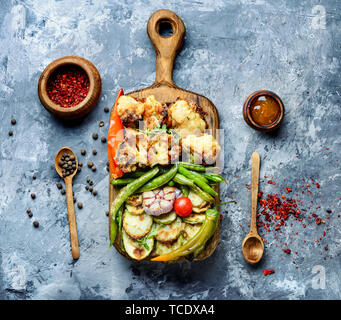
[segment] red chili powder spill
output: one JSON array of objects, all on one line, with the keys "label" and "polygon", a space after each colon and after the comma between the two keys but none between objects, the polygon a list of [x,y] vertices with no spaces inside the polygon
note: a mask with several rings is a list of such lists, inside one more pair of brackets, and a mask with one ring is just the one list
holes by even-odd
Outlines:
[{"label": "red chili powder spill", "polygon": [[258,227],[264,227],[267,231],[269,228],[265,222],[271,223],[275,230],[279,230],[285,223],[289,216],[292,216],[299,220],[301,211],[296,207],[299,200],[286,198],[281,200],[281,198],[276,194],[269,194],[263,199],[263,193],[259,191],[259,203],[261,207],[260,213],[258,215],[258,219],[262,215],[265,221],[258,220]]},{"label": "red chili powder spill", "polygon": [[268,275],[275,273],[275,270],[264,270],[264,274],[265,276]]},{"label": "red chili powder spill", "polygon": [[77,105],[84,100],[87,95],[89,90],[90,84],[88,76],[84,70],[77,66],[66,66],[58,68],[56,71],[55,70],[49,78],[47,84],[47,92],[50,99],[58,105],[65,108],[73,107]]},{"label": "red chili powder spill", "polygon": [[[313,224],[320,225],[325,223],[326,221],[318,216],[315,212],[311,213],[312,210],[316,209],[320,209],[320,206],[316,207],[313,203],[305,209],[303,203],[299,198],[300,193],[305,194],[304,189],[309,188],[306,192],[312,195],[311,188],[316,186],[316,190],[320,188],[320,184],[313,179],[310,180],[314,183],[311,185],[306,183],[300,186],[300,190],[296,190],[295,194],[290,186],[280,189],[281,194],[271,193],[267,194],[263,194],[263,192],[259,192],[258,199],[260,208],[259,208],[257,216],[257,225],[260,229],[260,233],[265,243],[267,242],[264,236],[266,232],[274,234],[274,240],[280,240],[279,235],[285,235],[285,230],[282,230],[283,227],[290,226],[292,227],[296,222],[302,225],[302,231],[309,226]],[[276,184],[272,177],[265,176],[269,185],[275,185]],[[285,247],[282,249],[284,253],[291,254],[291,249],[286,248],[288,243],[285,243]],[[313,235],[311,240],[318,242],[320,241]],[[294,236],[289,236],[293,241],[298,239]],[[288,197],[290,193],[297,195],[291,198]],[[323,233],[323,237],[327,236],[325,230]],[[281,241],[276,247],[283,245]],[[332,212],[328,208],[327,213]],[[281,193],[286,191],[285,196]],[[305,182],[305,178],[300,179]],[[305,239],[303,243],[307,243]],[[296,255],[299,255],[296,250]],[[328,219],[329,215],[325,218]],[[296,236],[299,234],[297,231]]]}]

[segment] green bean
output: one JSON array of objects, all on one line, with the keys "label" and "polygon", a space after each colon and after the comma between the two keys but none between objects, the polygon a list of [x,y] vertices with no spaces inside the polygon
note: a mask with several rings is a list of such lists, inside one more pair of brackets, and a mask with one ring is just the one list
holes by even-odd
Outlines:
[{"label": "green bean", "polygon": [[136,180],[135,178],[118,178],[120,179],[115,179],[111,180],[110,184],[111,183],[114,186],[123,186],[128,184]]},{"label": "green bean", "polygon": [[145,174],[148,171],[133,171],[135,172],[130,172],[125,174],[124,177],[131,178],[138,178]]},{"label": "green bean", "polygon": [[117,212],[117,218],[116,216],[116,212],[115,215],[112,211],[111,221],[110,238],[110,243],[109,247],[111,247],[115,241],[117,234],[118,228],[119,230],[119,225],[117,222],[118,218],[121,217],[122,217],[122,212],[123,210],[122,205]]},{"label": "green bean", "polygon": [[215,171],[220,169],[218,167],[206,166],[198,164],[187,162],[180,162],[182,161],[178,162],[178,165],[180,165],[190,170],[202,172],[210,172]]},{"label": "green bean", "polygon": [[180,185],[180,189],[181,189],[182,196],[187,197],[189,193],[189,189],[187,185]]},{"label": "green bean", "polygon": [[111,214],[114,220],[119,209],[129,196],[131,195],[142,186],[148,182],[150,180],[158,173],[159,169],[160,168],[156,167],[151,170],[145,173],[144,175],[130,183],[122,188],[116,197],[112,204],[111,209]]},{"label": "green bean", "polygon": [[[185,174],[190,172],[192,177],[195,177],[200,180],[204,183],[208,183],[208,180],[201,174],[197,172],[193,171],[191,171],[187,169],[181,165],[179,165],[178,168],[178,172],[186,176],[187,175]],[[193,180],[194,180],[193,178],[189,177],[190,178]]]},{"label": "green bean", "polygon": [[187,162],[178,162],[178,164],[188,169],[192,169],[191,170],[204,172],[206,171],[206,167],[202,165],[198,164],[191,163]]},{"label": "green bean", "polygon": [[123,206],[121,206],[120,210],[119,210],[117,215],[116,222],[118,227],[118,231],[120,236],[120,247],[122,251],[125,251],[123,243],[122,234],[122,223],[123,217],[122,219],[123,211]]},{"label": "green bean", "polygon": [[159,169],[159,173],[157,174],[161,175],[169,171],[170,169],[170,167],[160,166]]},{"label": "green bean", "polygon": [[174,181],[172,180],[168,182],[168,185],[172,187],[175,185]]},{"label": "green bean", "polygon": [[220,182],[218,183],[222,182],[226,183],[226,180],[221,176],[217,174],[209,173],[200,173],[202,176],[211,181],[216,182]]},{"label": "green bean", "polygon": [[188,186],[203,199],[208,202],[212,203],[214,202],[214,198],[210,195],[197,186],[191,179],[189,179],[181,174],[179,173],[178,173],[174,176],[173,180],[180,185],[186,185]]},{"label": "green bean", "polygon": [[180,165],[178,169],[179,173],[190,179],[202,189],[209,194],[214,197],[217,196],[217,192],[210,187],[205,181],[198,173],[193,173],[192,171],[188,170]]},{"label": "green bean", "polygon": [[172,168],[165,173],[155,178],[144,185],[139,189],[138,190],[137,192],[143,192],[153,190],[160,187],[165,184],[166,184],[171,180],[172,180],[175,175],[177,172],[177,165],[174,165]]}]

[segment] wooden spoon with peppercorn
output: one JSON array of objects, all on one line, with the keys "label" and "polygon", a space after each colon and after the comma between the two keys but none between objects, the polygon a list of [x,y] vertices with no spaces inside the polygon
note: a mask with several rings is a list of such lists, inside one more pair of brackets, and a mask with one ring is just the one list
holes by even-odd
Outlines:
[{"label": "wooden spoon with peppercorn", "polygon": [[77,172],[78,167],[78,163],[77,158],[75,154],[71,149],[67,147],[62,147],[57,153],[55,160],[55,166],[56,170],[60,177],[64,178],[66,189],[67,206],[70,234],[70,239],[71,243],[72,255],[74,259],[79,259],[79,248],[76,222],[74,206],[72,186],[72,180]]},{"label": "wooden spoon with peppercorn", "polygon": [[248,235],[244,239],[242,245],[242,249],[245,260],[249,263],[252,264],[258,263],[261,259],[263,255],[264,249],[264,244],[262,239],[259,235],[257,231],[256,218],[257,213],[258,187],[259,179],[260,157],[257,152],[254,152],[251,157],[251,220],[250,231]]}]

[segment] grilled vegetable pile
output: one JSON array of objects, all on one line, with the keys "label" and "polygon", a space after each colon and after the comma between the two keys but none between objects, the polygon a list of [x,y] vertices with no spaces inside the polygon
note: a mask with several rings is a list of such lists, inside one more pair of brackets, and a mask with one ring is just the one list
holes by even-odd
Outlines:
[{"label": "grilled vegetable pile", "polygon": [[215,232],[219,222],[219,212],[213,204],[217,194],[209,182],[219,183],[226,181],[221,175],[207,172],[212,168],[188,163],[180,162],[170,167],[158,166],[148,171],[138,171],[134,173],[135,178],[120,178],[111,180],[111,184],[121,188],[111,207],[111,245],[115,242],[116,236],[120,236],[120,248],[131,258],[135,260],[142,260],[148,257],[153,261],[174,261],[181,257],[192,254],[195,258],[204,248],[207,242]]},{"label": "grilled vegetable pile", "polygon": [[[205,112],[195,103],[179,99],[171,104],[161,104],[153,95],[141,100],[124,95],[122,88],[119,92],[111,114],[108,138],[108,150],[111,184],[120,191],[111,205],[111,226],[110,243],[134,260],[142,260],[147,258],[153,261],[174,261],[182,257],[191,255],[195,257],[203,251],[219,225],[219,214],[215,204],[218,194],[214,185],[227,181],[216,172],[220,169],[208,164],[215,163],[220,149],[218,142],[212,135],[205,132],[206,124],[204,117]],[[199,158],[203,164],[193,164]],[[190,159],[189,163],[180,161],[180,159]]]}]

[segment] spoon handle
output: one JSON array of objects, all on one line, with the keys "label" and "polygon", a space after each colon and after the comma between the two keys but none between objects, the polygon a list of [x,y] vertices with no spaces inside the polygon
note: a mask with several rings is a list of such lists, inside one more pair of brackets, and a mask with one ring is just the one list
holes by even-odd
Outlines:
[{"label": "spoon handle", "polygon": [[73,198],[72,185],[72,179],[71,177],[67,177],[66,179],[65,177],[66,193],[67,202],[68,218],[69,222],[70,238],[72,253],[73,259],[78,259],[79,257],[79,249],[78,238],[76,221],[75,214]]},{"label": "spoon handle", "polygon": [[260,157],[258,153],[254,152],[251,157],[251,223],[250,232],[256,234],[257,234],[256,217],[257,213],[258,191],[259,175],[260,161]]}]

